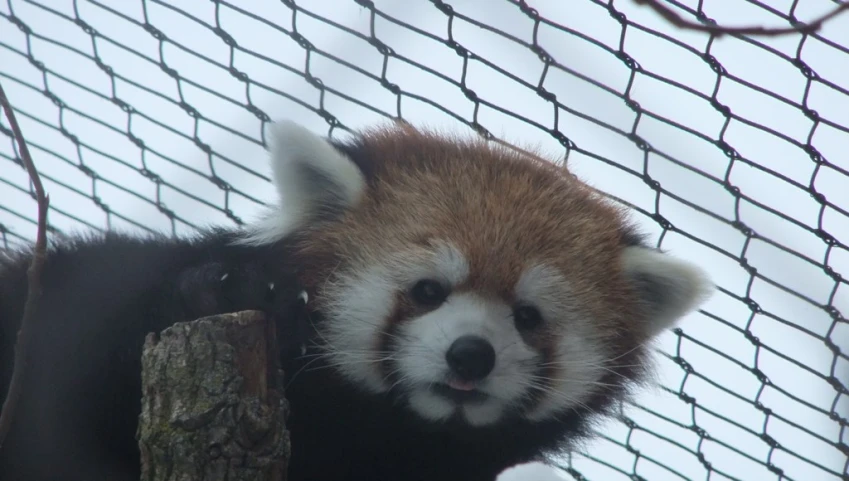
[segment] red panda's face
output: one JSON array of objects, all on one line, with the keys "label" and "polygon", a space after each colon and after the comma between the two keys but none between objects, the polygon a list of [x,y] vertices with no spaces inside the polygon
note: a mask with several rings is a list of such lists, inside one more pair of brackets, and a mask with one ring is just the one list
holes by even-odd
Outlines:
[{"label": "red panda's face", "polygon": [[545,264],[529,264],[517,277],[508,296],[469,285],[472,267],[465,252],[450,240],[433,240],[430,246],[397,251],[333,274],[316,292],[326,321],[320,327],[322,346],[331,363],[356,384],[376,393],[391,392],[404,398],[412,410],[428,420],[438,421],[459,415],[471,425],[486,425],[499,421],[506,413],[519,414],[535,421],[581,405],[598,384],[614,355],[579,306],[571,306],[569,281],[556,268]]},{"label": "red panda's face", "polygon": [[298,240],[304,282],[322,319],[316,341],[326,362],[354,384],[376,395],[393,395],[423,419],[438,422],[454,418],[472,426],[488,426],[508,418],[540,423],[592,403],[593,397],[618,395],[624,379],[636,379],[643,365],[642,344],[696,305],[706,288],[699,269],[634,243],[619,213],[566,172],[501,148],[443,138],[407,129],[384,130],[365,135],[356,146],[335,148],[290,123],[278,128],[274,176],[282,197],[281,207],[250,233],[249,241],[262,244],[293,234]]}]

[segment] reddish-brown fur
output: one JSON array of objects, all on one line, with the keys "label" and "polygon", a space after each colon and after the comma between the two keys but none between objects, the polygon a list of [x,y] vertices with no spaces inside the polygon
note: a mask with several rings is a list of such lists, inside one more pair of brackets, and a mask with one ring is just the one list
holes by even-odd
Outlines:
[{"label": "reddish-brown fur", "polygon": [[[462,288],[510,301],[520,273],[537,261],[558,268],[567,278],[572,296],[579,300],[589,319],[597,320],[597,331],[614,356],[621,355],[644,338],[636,310],[635,295],[622,276],[619,255],[622,249],[624,213],[562,168],[497,144],[442,136],[404,125],[364,132],[361,143],[364,156],[370,160],[367,193],[360,202],[332,221],[316,223],[302,233],[301,257],[312,262],[302,279],[314,292],[340,264],[355,264],[433,241],[447,240],[456,245],[469,261],[470,276]],[[550,328],[533,335],[529,341],[542,351],[549,350],[565,328],[555,322]]]}]

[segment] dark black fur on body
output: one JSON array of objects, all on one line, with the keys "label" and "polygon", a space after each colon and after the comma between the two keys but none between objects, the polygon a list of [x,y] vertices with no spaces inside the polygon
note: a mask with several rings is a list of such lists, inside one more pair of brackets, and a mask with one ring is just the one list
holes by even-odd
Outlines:
[{"label": "dark black fur on body", "polygon": [[[298,377],[287,395],[292,405],[291,433],[292,437],[292,463],[289,470],[290,480],[299,481],[313,480],[442,481],[493,481],[502,470],[519,463],[539,459],[541,450],[555,449],[565,434],[579,428],[578,416],[567,416],[559,421],[531,424],[517,419],[482,428],[473,428],[458,423],[433,424],[423,421],[390,397],[360,396],[328,369],[321,369],[306,379]],[[299,406],[302,410],[299,418],[295,411]]]},{"label": "dark black fur on body", "polygon": [[[300,337],[296,318],[298,289],[285,247],[240,247],[229,244],[231,233],[213,232],[193,240],[139,239],[115,234],[86,238],[51,248],[44,267],[43,295],[36,320],[38,333],[30,351],[31,367],[11,434],[0,453],[0,478],[4,481],[94,481],[139,479],[139,457],[135,434],[140,405],[140,357],[144,336],[175,323],[213,314],[258,308],[275,316],[284,342]],[[288,377],[297,374],[286,390],[291,404],[290,428],[292,440],[291,481],[331,481],[352,480],[492,481],[502,469],[537,456],[582,428],[579,415],[570,415],[535,425],[516,419],[485,428],[428,423],[419,419],[390,396],[364,395],[329,369],[316,369],[318,363],[301,370],[310,357],[298,361],[294,343],[283,359]],[[26,295],[27,254],[12,254],[0,263],[0,393],[4,399],[12,367],[13,347]],[[268,283],[275,282],[274,296],[269,294]]]},{"label": "dark black fur on body", "polygon": [[[141,239],[114,234],[83,238],[51,248],[44,266],[42,296],[35,320],[37,333],[30,349],[30,367],[12,431],[0,452],[0,480],[60,480],[138,479],[139,456],[134,437],[140,406],[141,349],[146,333],[160,331],[173,323],[219,313],[259,308],[284,314],[298,297],[292,269],[269,261],[283,257],[277,248],[248,248],[229,245],[230,233],[215,231],[193,240]],[[13,348],[27,293],[26,273],[30,257],[19,253],[0,253],[0,396],[4,400],[12,368]],[[275,282],[274,297],[267,289],[268,282]]]}]

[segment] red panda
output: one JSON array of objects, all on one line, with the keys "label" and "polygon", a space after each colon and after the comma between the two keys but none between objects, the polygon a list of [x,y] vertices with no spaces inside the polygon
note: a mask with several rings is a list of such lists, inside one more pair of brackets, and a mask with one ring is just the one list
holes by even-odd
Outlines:
[{"label": "red panda", "polygon": [[[648,247],[627,221],[626,214],[559,166],[504,146],[396,125],[364,132],[349,142],[330,142],[289,121],[271,126],[271,165],[280,200],[260,220],[241,231],[214,230],[191,239],[140,238],[114,234],[84,238],[52,248],[46,263],[44,295],[32,377],[7,448],[0,452],[1,479],[138,479],[138,454],[133,438],[140,397],[139,355],[144,334],[202,315],[258,308],[271,314],[299,346],[284,355],[292,451],[290,481],[400,480],[441,481],[492,481],[507,467],[561,453],[588,434],[588,424],[638,384],[650,369],[646,343],[708,298],[711,283],[700,268]],[[13,253],[0,263],[0,348],[9,353],[22,309],[27,253]],[[0,382],[9,380],[10,356],[1,355]],[[305,327],[295,326],[295,306],[305,304]]]}]

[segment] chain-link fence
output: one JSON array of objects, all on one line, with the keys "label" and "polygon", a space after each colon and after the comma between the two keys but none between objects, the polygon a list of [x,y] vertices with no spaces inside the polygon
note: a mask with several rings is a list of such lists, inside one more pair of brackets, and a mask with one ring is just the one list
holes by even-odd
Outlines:
[{"label": "chain-link fence", "polygon": [[[90,229],[154,230],[185,234],[202,225],[247,223],[272,196],[263,149],[263,126],[270,120],[287,117],[334,136],[393,117],[521,144],[535,143],[599,189],[634,208],[635,220],[666,250],[704,265],[719,286],[713,300],[658,342],[659,386],[621,408],[622,419],[599,426],[600,438],[558,463],[564,476],[580,480],[654,479],[817,480],[848,479],[847,320],[849,285],[849,14],[836,17],[818,32],[777,37],[715,36],[678,29],[632,0],[468,0],[444,1],[360,0],[227,2],[6,0],[0,3],[0,80],[11,99],[51,199],[50,236]],[[814,17],[838,4],[829,0],[669,0],[662,3],[686,18],[708,22],[785,26]],[[0,240],[6,249],[35,236],[36,204],[5,119],[0,122]]]}]

